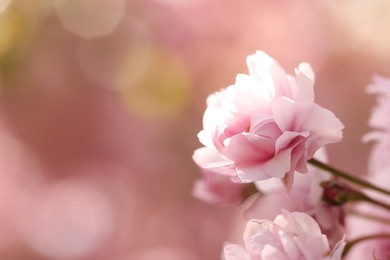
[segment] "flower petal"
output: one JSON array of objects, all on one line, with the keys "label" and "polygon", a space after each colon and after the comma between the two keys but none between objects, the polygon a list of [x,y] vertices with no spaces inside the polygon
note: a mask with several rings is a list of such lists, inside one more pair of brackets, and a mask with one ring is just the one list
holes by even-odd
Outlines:
[{"label": "flower petal", "polygon": [[314,74],[312,70],[310,65],[307,63],[302,63],[295,69],[296,83],[296,89],[294,95],[294,100],[300,102],[304,102],[313,103],[314,101],[314,92],[313,88],[314,82]]},{"label": "flower petal", "polygon": [[271,159],[265,162],[260,164],[242,165],[237,165],[237,171],[239,178],[243,181],[258,181],[267,179],[272,177],[283,178],[290,169],[291,149],[286,150],[282,151],[276,155]]},{"label": "flower petal", "polygon": [[239,245],[231,244],[227,244],[224,246],[223,255],[224,256],[222,256],[224,260],[251,260],[250,256],[245,249],[245,248]]},{"label": "flower petal", "polygon": [[212,148],[205,147],[195,150],[193,157],[192,157],[196,164],[202,168],[215,171],[222,174],[231,175],[231,176],[236,175],[236,172],[234,168],[234,162],[230,160],[228,160],[224,158],[219,154],[217,150],[216,150]]},{"label": "flower petal", "polygon": [[257,51],[254,55],[250,55],[247,59],[247,63],[249,70],[250,75],[255,77],[266,86],[269,92],[275,97],[283,96],[292,97],[292,93],[287,76],[287,74],[281,66],[271,57],[265,53],[261,51]]},{"label": "flower petal", "polygon": [[266,138],[248,133],[242,133],[225,140],[224,147],[221,152],[225,156],[230,159],[234,161],[239,161],[240,163],[253,162],[259,162],[264,161],[271,158],[274,152],[273,144]]}]

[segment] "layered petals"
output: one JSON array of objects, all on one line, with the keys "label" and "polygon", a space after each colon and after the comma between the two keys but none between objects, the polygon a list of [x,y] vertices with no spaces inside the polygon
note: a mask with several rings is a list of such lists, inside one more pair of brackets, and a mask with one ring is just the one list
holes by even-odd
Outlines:
[{"label": "layered petals", "polygon": [[253,219],[249,220],[245,229],[243,238],[244,242],[244,246],[230,244],[225,246],[223,254],[224,259],[245,260],[262,260],[281,259],[290,260],[300,259],[304,260],[341,259],[341,253],[345,245],[344,238],[339,242],[333,250],[330,249],[327,238],[321,231],[317,223],[313,218],[306,214],[301,212],[290,212],[283,209],[283,213],[277,216],[274,221]]},{"label": "layered petals", "polygon": [[333,113],[314,103],[314,75],[308,63],[301,63],[295,71],[295,77],[288,75],[278,63],[265,53],[259,51],[247,58],[247,63],[249,70],[249,75],[238,75],[235,84],[210,96],[207,101],[208,106],[205,112],[203,120],[203,129],[198,135],[201,142],[208,148],[219,154],[219,157],[209,151],[212,156],[208,160],[205,153],[194,155],[194,160],[200,167],[210,169],[219,173],[226,172],[230,174],[234,170],[236,175],[244,182],[263,180],[271,177],[285,178],[286,183],[291,186],[294,172],[297,171],[303,173],[307,172],[307,162],[319,148],[327,144],[341,141],[343,125]]},{"label": "layered petals", "polygon": [[[331,246],[335,245],[342,237],[345,232],[344,222],[345,210],[343,206],[333,207],[324,203],[321,199],[323,191],[320,182],[331,180],[331,176],[327,173],[309,165],[309,170],[308,174],[296,174],[294,182],[288,193],[280,178],[276,178],[255,182],[255,184],[260,192],[245,211],[244,214],[245,219],[273,219],[280,214],[282,209],[293,211],[298,211],[303,212],[313,217],[318,223],[321,229],[321,232],[327,235]],[[326,155],[323,148],[316,153],[315,158],[326,161]]]}]

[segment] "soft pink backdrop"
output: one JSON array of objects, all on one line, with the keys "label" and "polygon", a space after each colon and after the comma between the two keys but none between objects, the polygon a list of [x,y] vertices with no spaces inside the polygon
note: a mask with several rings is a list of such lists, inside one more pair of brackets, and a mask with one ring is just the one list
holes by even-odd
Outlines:
[{"label": "soft pink backdrop", "polygon": [[346,126],[342,143],[329,146],[331,164],[359,175],[366,173],[366,161],[370,146],[361,142],[361,136],[369,130],[366,124],[374,99],[364,93],[374,73],[390,76],[390,37],[388,33],[390,4],[367,1],[281,1],[129,0],[54,0],[13,0],[0,3],[0,154],[0,259],[79,259],[83,260],[168,259],[211,260],[219,258],[223,240],[239,242],[243,226],[241,212],[246,206],[222,208],[213,207],[191,197],[192,182],[201,176],[191,159],[192,152],[201,145],[195,136],[200,129],[207,95],[234,82],[236,73],[246,73],[245,57],[259,49],[271,54],[289,73],[301,61],[311,62],[316,75],[316,98],[319,104],[333,111]]}]

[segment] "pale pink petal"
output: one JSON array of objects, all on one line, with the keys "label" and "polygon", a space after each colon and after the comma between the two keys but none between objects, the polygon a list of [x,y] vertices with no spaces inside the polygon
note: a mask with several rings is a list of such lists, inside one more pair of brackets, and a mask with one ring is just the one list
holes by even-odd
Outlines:
[{"label": "pale pink petal", "polygon": [[342,123],[338,120],[332,112],[321,107],[314,103],[310,104],[304,103],[297,103],[286,98],[280,98],[274,102],[273,116],[277,124],[282,131],[307,131],[329,143],[339,141],[342,137],[342,133],[341,131],[344,127]]},{"label": "pale pink petal", "polygon": [[302,124],[295,126],[300,129],[304,129],[313,133],[319,138],[321,142],[328,143],[339,142],[342,138],[342,130],[344,126],[341,122],[332,112],[321,107],[316,104],[310,105],[304,105],[298,106],[296,112],[300,114],[304,114],[306,117],[296,121]]},{"label": "pale pink petal", "polygon": [[258,181],[254,183],[258,190],[262,192],[260,193],[267,193],[282,189],[283,188],[283,184],[280,178],[268,178],[270,179]]},{"label": "pale pink petal", "polygon": [[261,164],[245,165],[238,165],[239,168],[237,170],[238,175],[241,180],[246,181],[250,180],[253,181],[257,181],[267,179],[273,177],[283,178],[290,169],[291,150],[286,150],[282,151],[276,155],[271,159]]},{"label": "pale pink petal", "polygon": [[236,76],[235,91],[233,99],[235,104],[238,110],[240,110],[248,112],[265,108],[270,105],[273,97],[265,85],[260,81],[254,77],[247,75],[243,74],[239,74]]},{"label": "pale pink petal", "polygon": [[212,170],[222,174],[231,175],[235,175],[236,173],[233,161],[223,158],[218,152],[218,151],[212,148],[203,147],[196,150],[195,151],[192,158],[199,167],[206,169]]},{"label": "pale pink petal", "polygon": [[275,122],[278,126],[281,131],[295,131],[294,126],[295,122],[294,111],[294,101],[290,99],[285,97],[281,97],[281,98],[276,99],[274,103],[273,104],[273,118]]},{"label": "pale pink petal", "polygon": [[336,245],[328,257],[323,260],[337,260],[342,259],[342,254],[346,244],[345,237],[345,235]]},{"label": "pale pink petal", "polygon": [[285,96],[292,97],[292,94],[286,72],[283,69],[275,60],[265,53],[260,51],[258,51],[253,55],[248,56],[247,60],[247,64],[249,69],[250,75],[256,77],[260,81],[269,88],[274,88],[269,90],[273,94],[272,96],[276,97],[281,96]]},{"label": "pale pink petal", "polygon": [[275,89],[274,82],[272,76],[270,72],[270,67],[274,66],[275,61],[269,56],[263,52],[259,51],[258,50],[255,54],[248,56],[246,61],[249,71],[250,76],[254,77],[264,85],[270,96],[274,97],[276,93],[275,94]]},{"label": "pale pink petal", "polygon": [[264,220],[252,219],[248,221],[245,228],[243,238],[244,242],[246,243],[251,240],[251,238],[265,227],[272,227],[272,221]]},{"label": "pale pink petal", "polygon": [[310,236],[321,236],[321,231],[317,222],[312,218],[306,214],[301,212],[292,212],[291,214],[295,220],[296,222],[300,224],[300,227],[304,233]]},{"label": "pale pink petal", "polygon": [[370,155],[369,164],[369,172],[376,175],[376,174],[384,169],[388,168],[389,164],[388,156],[390,152],[390,119],[389,115],[390,109],[390,78],[377,75],[375,75],[373,79],[373,84],[367,87],[367,92],[371,94],[376,94],[376,105],[372,108],[371,115],[369,119],[369,126],[374,129],[374,130],[363,136],[363,141],[374,141],[375,143]]},{"label": "pale pink petal", "polygon": [[310,159],[316,151],[318,149],[326,144],[333,143],[340,141],[342,137],[342,130],[344,127],[342,123],[337,119],[333,113],[315,104],[311,104],[295,103],[285,98],[281,98],[274,102],[274,115],[275,121],[281,130],[301,133],[305,132],[310,134],[306,145],[304,149],[307,151],[307,159]]},{"label": "pale pink petal", "polygon": [[303,231],[301,227],[299,222],[296,220],[294,215],[290,212],[285,209],[281,209],[281,214],[275,217],[274,222],[275,224],[279,226],[284,230],[290,233],[292,233],[298,236],[303,233]]},{"label": "pale pink petal", "polygon": [[276,248],[270,245],[266,245],[264,248],[261,253],[261,259],[268,260],[287,260],[294,259],[282,252]]},{"label": "pale pink petal", "polygon": [[265,137],[274,142],[277,138],[279,136],[283,133],[282,132],[277,125],[271,115],[266,114],[262,113],[257,113],[252,117],[251,121],[251,125],[249,131],[249,132],[255,134],[259,136]]},{"label": "pale pink petal", "polygon": [[329,245],[328,247],[326,236],[322,235],[321,231],[317,222],[313,218],[306,214],[301,212],[291,212],[283,211],[283,215],[281,215],[275,218],[275,223],[283,226],[283,230],[289,233],[295,234],[295,242],[299,249],[301,253],[305,256],[304,259],[320,259],[324,252],[329,252]]},{"label": "pale pink petal", "polygon": [[389,93],[390,79],[390,78],[381,76],[379,75],[375,75],[373,78],[373,83],[367,87],[367,93],[372,94],[378,94]]},{"label": "pale pink petal", "polygon": [[298,65],[298,70],[314,83],[315,79],[315,75],[313,70],[310,64],[306,62],[303,62]]},{"label": "pale pink petal", "polygon": [[273,104],[273,117],[276,123],[282,131],[286,131],[297,132],[304,130],[309,130],[302,126],[306,120],[310,119],[310,117],[312,110],[315,105],[314,103],[309,104],[305,103],[298,103],[293,100],[289,99],[285,97],[278,98]]},{"label": "pale pink petal", "polygon": [[229,244],[228,244],[224,246],[223,252],[223,256],[222,256],[224,260],[251,260],[250,256],[245,249],[245,248],[239,245]]},{"label": "pale pink petal", "polygon": [[277,232],[278,227],[272,224],[272,221],[269,226],[270,227],[263,228],[258,232],[251,237],[250,240],[246,241],[245,245],[247,249],[252,257],[258,257],[260,251],[263,252],[266,246],[269,245],[280,251],[283,251],[283,247],[279,237],[278,234],[278,230]]},{"label": "pale pink petal", "polygon": [[209,131],[203,130],[199,132],[197,136],[198,136],[199,141],[204,145],[211,148],[212,147],[214,147],[213,140],[213,135],[210,133],[213,131]]},{"label": "pale pink petal", "polygon": [[268,146],[269,148],[269,143],[267,139],[253,135],[254,134],[242,133],[244,134],[239,134],[225,140],[224,144],[225,146],[222,151],[223,155],[230,159],[234,161],[240,161],[240,163],[254,162],[258,162],[266,160],[272,157],[274,153],[262,149],[262,145],[263,143],[266,150]]},{"label": "pale pink petal", "polygon": [[292,150],[294,148],[300,144],[300,141],[302,141],[309,136],[309,132],[296,132],[286,131],[276,140],[275,147],[276,153],[278,153],[286,149]]},{"label": "pale pink petal", "polygon": [[270,158],[272,154],[273,155],[275,151],[275,147],[274,140],[273,140],[268,137],[263,136],[259,136],[255,134],[249,133],[244,133],[245,138],[255,146],[257,146],[255,147],[263,152],[261,153],[268,154]]},{"label": "pale pink petal", "polygon": [[294,96],[294,100],[300,102],[304,102],[313,103],[314,101],[314,92],[313,88],[314,82],[314,74],[312,70],[310,65],[307,63],[302,63],[295,69],[296,83],[296,91]]},{"label": "pale pink petal", "polygon": [[281,229],[278,233],[282,244],[283,246],[284,252],[288,252],[289,256],[289,259],[299,259],[300,253],[298,248],[292,236],[284,231],[282,230]]}]

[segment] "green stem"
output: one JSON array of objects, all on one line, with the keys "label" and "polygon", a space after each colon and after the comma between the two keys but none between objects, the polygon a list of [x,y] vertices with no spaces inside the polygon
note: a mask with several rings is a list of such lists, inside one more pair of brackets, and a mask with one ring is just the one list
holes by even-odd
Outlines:
[{"label": "green stem", "polygon": [[378,239],[389,239],[390,241],[390,233],[380,233],[378,234],[363,236],[359,238],[349,241],[346,245],[343,251],[342,256],[345,257],[351,249],[354,246],[359,243],[367,240]]},{"label": "green stem", "polygon": [[366,188],[371,189],[384,194],[389,195],[390,195],[390,191],[386,190],[357,177],[351,175],[321,162],[313,158],[308,161],[311,164],[319,168],[327,171],[333,175],[342,179],[350,181],[350,182]]}]

